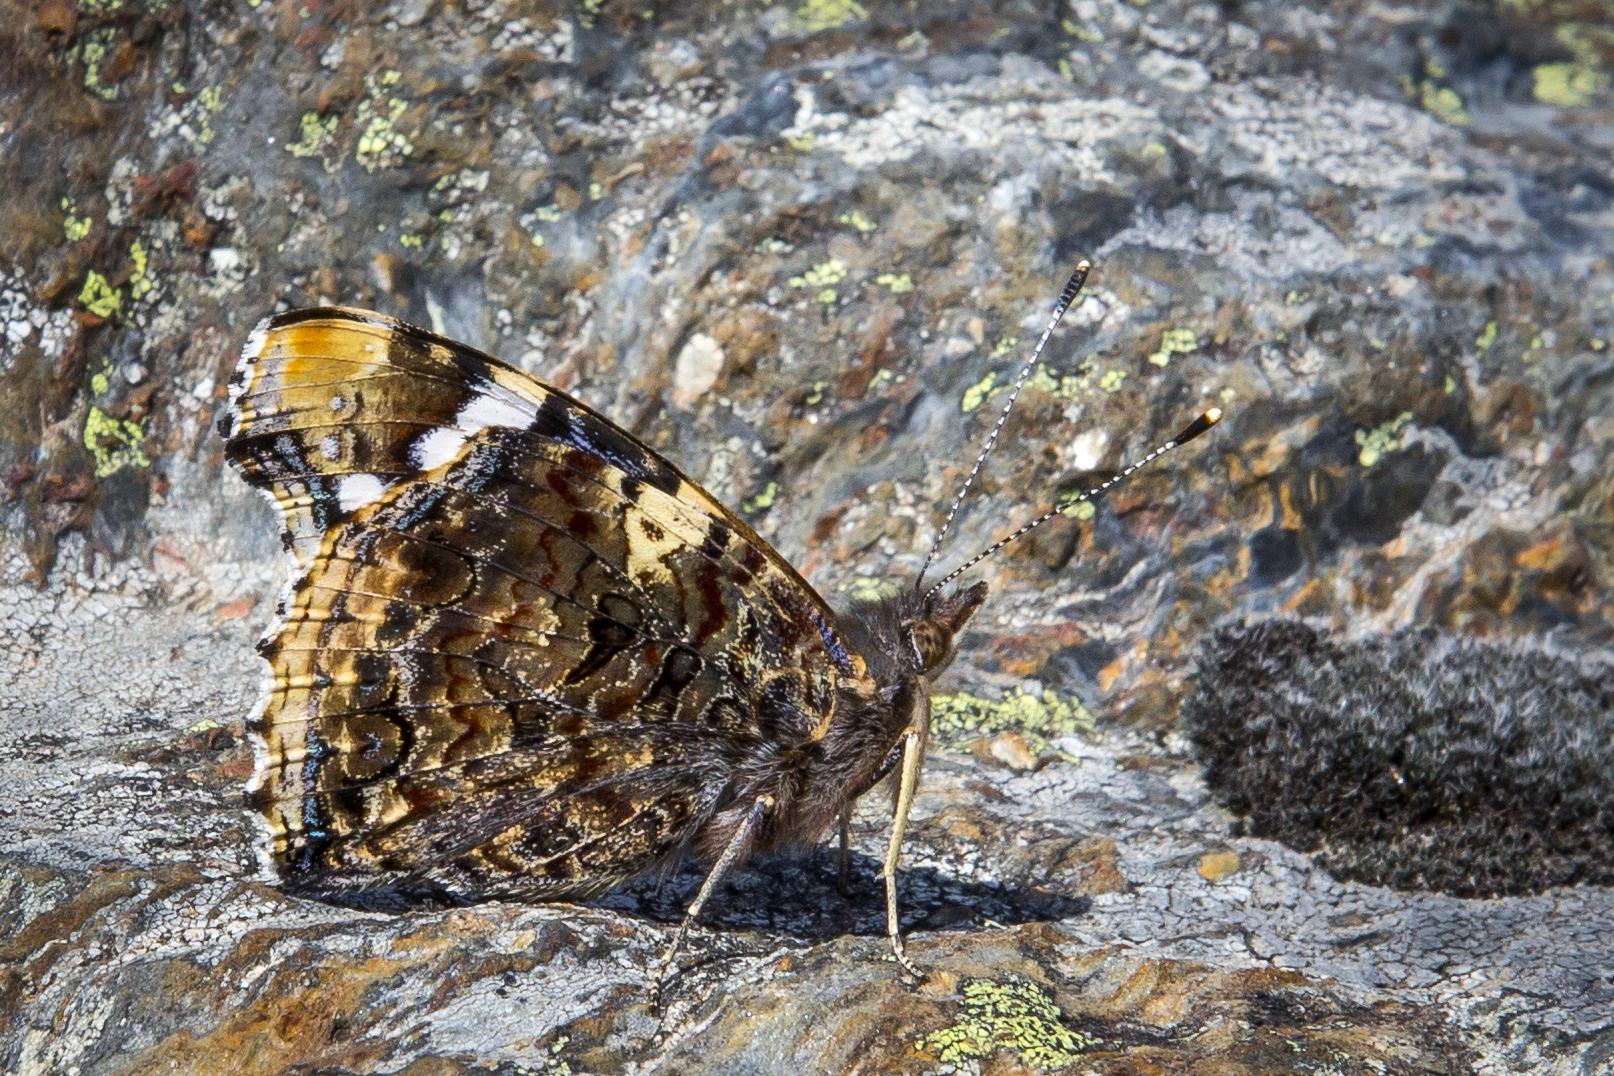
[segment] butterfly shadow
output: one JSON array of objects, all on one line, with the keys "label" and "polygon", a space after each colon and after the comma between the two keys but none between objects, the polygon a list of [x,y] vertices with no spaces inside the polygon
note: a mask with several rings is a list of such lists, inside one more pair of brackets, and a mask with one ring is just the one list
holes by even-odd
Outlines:
[{"label": "butterfly shadow", "polygon": [[[803,941],[820,942],[846,936],[886,936],[885,894],[881,860],[855,852],[851,858],[850,896],[841,896],[837,882],[837,854],[822,848],[806,856],[773,856],[754,860],[719,886],[702,911],[701,926],[713,931],[764,931]],[[899,907],[904,933],[981,928],[990,922],[1004,925],[1065,920],[1086,914],[1091,906],[1090,898],[1042,889],[960,879],[930,867],[906,867],[898,875]],[[652,876],[624,884],[589,903],[666,924],[678,924],[704,880],[705,868],[688,862],[663,878]]]}]

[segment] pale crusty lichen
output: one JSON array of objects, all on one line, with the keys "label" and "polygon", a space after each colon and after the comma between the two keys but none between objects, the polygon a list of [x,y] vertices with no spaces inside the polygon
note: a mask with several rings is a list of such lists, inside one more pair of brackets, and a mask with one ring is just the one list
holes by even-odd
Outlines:
[{"label": "pale crusty lichen", "polygon": [[201,129],[197,136],[197,142],[204,146],[209,144],[216,138],[216,132],[211,123],[211,116],[224,108],[223,89],[219,86],[205,87],[197,97],[201,106]]},{"label": "pale crusty lichen", "polygon": [[779,484],[775,481],[769,481],[764,489],[752,497],[748,498],[741,503],[742,510],[748,514],[763,511],[773,506],[779,492]]},{"label": "pale crusty lichen", "polygon": [[1191,352],[1198,349],[1197,335],[1192,329],[1181,328],[1168,330],[1163,333],[1159,349],[1148,357],[1149,363],[1163,368],[1170,364],[1172,355]]},{"label": "pale crusty lichen", "polygon": [[889,580],[873,576],[855,576],[847,586],[846,590],[852,600],[862,602],[875,602],[895,596],[898,591],[898,585]]},{"label": "pale crusty lichen", "polygon": [[1609,77],[1607,73],[1591,65],[1577,62],[1560,62],[1537,65],[1534,69],[1534,95],[1537,100],[1560,107],[1580,107],[1588,104],[1609,86]]},{"label": "pale crusty lichen", "polygon": [[845,263],[837,258],[833,258],[814,266],[801,275],[790,278],[789,283],[794,288],[818,288],[817,300],[827,305],[835,303],[839,297],[834,285],[845,279],[849,271]]},{"label": "pale crusty lichen", "polygon": [[334,135],[339,122],[339,117],[335,115],[323,118],[316,112],[310,111],[304,113],[300,121],[300,140],[287,144],[287,151],[296,157],[303,158],[317,156],[324,157],[324,150]]},{"label": "pale crusty lichen", "polygon": [[815,33],[841,27],[852,21],[866,19],[869,12],[856,0],[808,0],[795,11],[795,22],[801,29]]},{"label": "pale crusty lichen", "polygon": [[91,218],[87,216],[81,217],[76,215],[76,208],[72,200],[64,197],[61,201],[61,207],[64,212],[63,228],[66,239],[70,242],[76,242],[86,237],[91,230],[93,222]]},{"label": "pale crusty lichen", "polygon": [[979,408],[991,395],[997,383],[997,372],[989,372],[978,382],[966,389],[961,402],[961,409],[964,413],[968,413]]},{"label": "pale crusty lichen", "polygon": [[122,291],[112,287],[104,276],[93,270],[89,270],[78,298],[88,311],[104,319],[110,319],[121,311]]},{"label": "pale crusty lichen", "polygon": [[81,43],[74,45],[67,53],[68,62],[82,62],[84,67],[83,84],[89,92],[104,100],[115,100],[118,94],[117,85],[105,85],[101,79],[102,66],[111,55],[118,32],[117,27],[103,27],[90,32]]},{"label": "pale crusty lichen", "polygon": [[876,284],[887,289],[893,294],[904,294],[914,291],[914,286],[910,274],[905,273],[901,274],[886,273],[878,275],[875,279]]},{"label": "pale crusty lichen", "polygon": [[369,95],[356,109],[356,122],[362,127],[355,150],[356,160],[370,173],[384,167],[396,167],[414,151],[413,142],[394,126],[409,107],[405,98],[388,96],[388,91],[401,80],[401,72],[387,69],[379,77],[367,73],[364,80]]},{"label": "pale crusty lichen", "polygon": [[877,230],[879,224],[855,209],[841,215],[837,218],[840,223],[849,225],[854,228],[860,233],[867,234]]},{"label": "pale crusty lichen", "polygon": [[1395,418],[1371,430],[1357,430],[1354,441],[1360,446],[1359,463],[1364,467],[1372,467],[1384,456],[1405,447],[1405,431],[1413,417],[1412,412],[1403,412]]},{"label": "pale crusty lichen", "polygon": [[954,1064],[989,1058],[1004,1050],[1014,1050],[1030,1067],[1043,1071],[1063,1070],[1081,1061],[1083,1052],[1097,1045],[1097,1040],[1066,1028],[1059,1021],[1062,1014],[1052,997],[1036,984],[1013,976],[1002,983],[987,979],[969,979],[960,986],[964,1011],[958,1022],[916,1040],[915,1050],[936,1053],[941,1061]]},{"label": "pale crusty lichen", "polygon": [[931,730],[941,740],[959,742],[1010,732],[1022,734],[1034,752],[1040,753],[1049,746],[1049,741],[1072,735],[1093,739],[1098,736],[1095,718],[1077,698],[1063,699],[1050,688],[1036,695],[1017,689],[999,700],[990,700],[964,692],[932,696]]},{"label": "pale crusty lichen", "polygon": [[96,478],[108,477],[129,466],[149,467],[150,461],[143,449],[145,434],[143,423],[132,420],[118,420],[92,404],[87,417],[83,435],[83,444],[94,458]]},{"label": "pale crusty lichen", "polygon": [[130,278],[130,295],[132,300],[138,301],[151,292],[156,283],[149,271],[149,259],[143,243],[137,239],[130,246],[130,256],[133,266]]},{"label": "pale crusty lichen", "polygon": [[1467,111],[1460,95],[1453,90],[1426,79],[1420,84],[1419,95],[1421,105],[1425,111],[1454,126],[1466,126],[1472,124],[1472,119]]}]

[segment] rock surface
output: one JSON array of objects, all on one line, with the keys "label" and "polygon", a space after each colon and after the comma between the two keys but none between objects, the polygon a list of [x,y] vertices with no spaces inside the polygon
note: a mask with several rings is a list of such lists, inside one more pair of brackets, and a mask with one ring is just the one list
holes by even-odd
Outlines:
[{"label": "rock surface", "polygon": [[[1175,729],[1196,649],[1214,624],[1285,613],[1355,638],[1412,625],[1606,654],[1614,629],[1614,265],[1614,41],[1604,0],[1431,5],[1127,2],[677,4],[270,0],[230,5],[154,0],[6,1],[0,9],[0,235],[0,479],[0,1065],[7,1073],[280,1072],[1601,1072],[1614,1060],[1614,894],[1593,885],[1483,901],[1342,882],[1279,843],[1233,836]],[[1213,404],[1229,412],[1223,429],[1116,493],[1088,520],[1058,520],[980,571],[995,592],[940,690],[974,700],[929,765],[905,858],[904,914],[926,982],[904,987],[885,958],[877,873],[886,810],[871,797],[857,818],[857,892],[839,898],[829,856],[756,864],[723,889],[658,1013],[646,988],[697,870],[574,907],[495,905],[387,917],[289,899],[261,881],[238,792],[253,763],[241,731],[261,671],[253,649],[283,572],[270,511],[224,468],[212,422],[245,333],[276,306],[338,301],[390,311],[486,348],[606,410],[737,507],[832,599],[916,570],[1071,262],[1087,255],[1098,270],[1031,380],[949,543],[944,568],[1065,493],[1106,477]]]}]

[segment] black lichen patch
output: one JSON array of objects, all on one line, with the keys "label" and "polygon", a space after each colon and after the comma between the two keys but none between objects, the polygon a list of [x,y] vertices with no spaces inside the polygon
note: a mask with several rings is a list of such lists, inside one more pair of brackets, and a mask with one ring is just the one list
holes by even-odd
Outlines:
[{"label": "black lichen patch", "polygon": [[1222,803],[1247,818],[1250,832],[1317,855],[1338,876],[1374,884],[1471,896],[1519,895],[1577,883],[1614,884],[1614,670],[1522,647],[1463,642],[1430,629],[1406,631],[1361,643],[1340,643],[1296,621],[1276,621],[1219,630],[1200,657],[1197,689],[1182,708],[1183,729],[1195,744],[1212,791]]}]

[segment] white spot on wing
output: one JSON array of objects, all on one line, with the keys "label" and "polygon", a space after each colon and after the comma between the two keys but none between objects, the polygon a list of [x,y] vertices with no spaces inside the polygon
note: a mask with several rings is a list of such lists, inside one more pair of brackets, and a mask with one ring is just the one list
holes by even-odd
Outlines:
[{"label": "white spot on wing", "polygon": [[266,342],[270,318],[267,317],[259,321],[248,337],[242,352],[242,359],[249,363],[255,361],[261,354]]},{"label": "white spot on wing", "polygon": [[432,470],[454,459],[469,435],[461,429],[440,427],[429,431],[418,439],[412,449],[412,458],[415,466],[424,471]]},{"label": "white spot on wing", "polygon": [[338,483],[338,501],[343,512],[352,512],[378,500],[384,493],[388,485],[375,475],[357,473],[343,476]]},{"label": "white spot on wing", "polygon": [[490,386],[477,393],[461,409],[456,416],[454,425],[472,435],[488,427],[501,427],[515,429],[528,429],[537,415],[530,405],[525,405],[494,389]]},{"label": "white spot on wing", "polygon": [[330,433],[320,441],[320,452],[327,460],[336,461],[341,456],[341,447],[339,434]]}]

